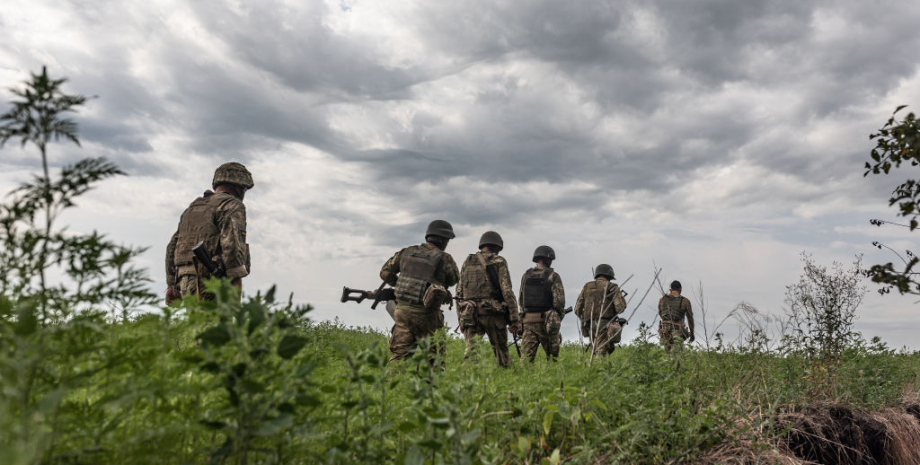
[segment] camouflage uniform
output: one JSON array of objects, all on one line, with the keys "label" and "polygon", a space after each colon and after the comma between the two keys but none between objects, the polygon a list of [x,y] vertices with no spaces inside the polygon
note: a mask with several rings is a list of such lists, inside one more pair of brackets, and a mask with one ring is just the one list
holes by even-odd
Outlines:
[{"label": "camouflage uniform", "polygon": [[[526,271],[523,275],[519,297],[520,305],[524,312],[522,344],[528,358],[531,363],[535,359],[538,347],[542,344],[548,360],[558,358],[561,341],[561,334],[558,329],[548,333],[546,323],[549,318],[563,318],[565,301],[563,284],[559,275],[550,268],[544,268],[537,266]],[[539,283],[544,282],[542,293],[538,292]],[[557,312],[553,317],[549,312]]]},{"label": "camouflage uniform", "polygon": [[[456,297],[466,300],[458,303],[458,319],[466,341],[466,359],[472,356],[475,346],[475,337],[487,335],[491,344],[499,366],[506,367],[511,366],[511,358],[509,353],[507,325],[520,319],[506,260],[497,254],[489,251],[482,251],[468,256],[462,267]],[[493,289],[484,264],[494,266],[499,282],[500,290],[504,303],[493,296]]]},{"label": "camouflage uniform", "polygon": [[177,230],[171,238],[166,251],[166,279],[168,287],[177,288],[182,296],[197,295],[205,299],[214,299],[213,295],[204,292],[199,287],[199,283],[211,277],[209,271],[195,259],[192,249],[199,241],[203,241],[214,262],[225,271],[226,277],[230,279],[242,278],[250,274],[250,258],[249,247],[246,241],[246,211],[242,201],[229,193],[222,192],[216,193],[209,190],[192,202],[182,215]]},{"label": "camouflage uniform", "polygon": [[[661,342],[669,353],[676,342],[687,339],[691,336],[694,325],[693,315],[690,300],[682,296],[675,296],[670,293],[665,295],[659,300],[658,309],[661,320],[659,328],[659,335]],[[690,327],[689,331],[684,324],[684,318],[685,316]]]},{"label": "camouflage uniform", "polygon": [[626,303],[618,285],[605,276],[599,276],[594,280],[586,283],[578,297],[574,310],[575,315],[582,321],[582,333],[587,336],[595,353],[603,355],[614,352],[615,344],[621,341],[622,326],[617,322],[617,315],[623,312],[626,308]]},{"label": "camouflage uniform", "polygon": [[[425,290],[423,285],[428,283],[442,285],[445,289],[454,286],[459,280],[459,270],[451,255],[430,244],[426,243],[416,246],[410,246],[399,251],[384,264],[380,272],[381,279],[396,289],[397,306],[393,316],[395,322],[389,343],[389,347],[392,353],[391,361],[407,358],[411,350],[417,347],[419,339],[432,335],[444,325],[444,314],[440,309],[427,310],[420,300]],[[430,276],[415,279],[406,272],[420,268],[430,268]],[[445,347],[432,344],[431,353],[439,352],[443,353]]]}]

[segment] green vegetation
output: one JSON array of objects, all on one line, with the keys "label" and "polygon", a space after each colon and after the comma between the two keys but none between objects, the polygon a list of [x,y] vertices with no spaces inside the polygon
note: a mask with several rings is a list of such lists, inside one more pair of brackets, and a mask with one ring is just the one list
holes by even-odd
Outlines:
[{"label": "green vegetation", "polygon": [[[187,302],[193,309],[187,318],[171,313],[141,316],[127,322],[108,322],[100,315],[76,318],[65,327],[30,325],[20,309],[20,319],[10,318],[10,301],[5,302],[1,337],[7,342],[0,357],[0,462],[12,464],[45,463],[593,463],[597,462],[654,463],[699,459],[700,454],[741,441],[770,445],[779,434],[772,423],[783,409],[826,400],[872,408],[898,404],[920,370],[920,354],[895,353],[877,341],[847,348],[829,380],[822,365],[794,356],[785,357],[744,348],[715,352],[684,350],[679,364],[669,360],[661,348],[647,340],[647,330],[637,341],[590,366],[581,346],[564,345],[559,362],[516,363],[509,371],[497,368],[486,345],[479,349],[480,359],[462,365],[463,341],[449,339],[446,370],[430,369],[424,358],[388,365],[385,335],[368,330],[350,329],[331,323],[311,324],[302,318],[307,309],[274,303],[270,293],[237,306],[228,283],[215,283],[221,304]],[[23,373],[39,372],[26,387]],[[33,359],[40,354],[53,354],[53,359]],[[41,339],[43,349],[29,344]]]}]

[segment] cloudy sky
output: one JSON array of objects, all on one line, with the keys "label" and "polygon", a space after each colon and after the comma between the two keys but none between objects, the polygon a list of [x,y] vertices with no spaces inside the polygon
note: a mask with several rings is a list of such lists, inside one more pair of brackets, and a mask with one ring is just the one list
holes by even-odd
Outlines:
[{"label": "cloudy sky", "polygon": [[[254,174],[257,187],[246,196],[254,271],[244,284],[249,292],[272,285],[318,307],[314,317],[386,329],[389,318],[364,306],[337,303],[342,285],[375,289],[381,264],[400,247],[420,242],[430,219],[452,221],[459,237],[447,247],[460,263],[487,229],[501,232],[515,283],[526,269],[536,245],[552,245],[570,306],[598,263],[610,262],[633,295],[630,314],[650,282],[657,264],[665,282],[680,278],[688,295],[703,287],[710,329],[743,300],[766,313],[783,314],[785,287],[798,279],[803,250],[825,265],[864,253],[866,263],[890,262],[894,257],[871,247],[877,238],[899,250],[914,246],[916,236],[898,228],[875,228],[869,218],[895,219],[887,194],[910,172],[863,178],[863,167],[871,146],[868,138],[900,103],[920,107],[919,3],[847,1],[457,1],[123,1],[5,0],[0,13],[0,88],[15,86],[46,64],[52,76],[68,76],[67,91],[97,96],[76,116],[84,148],[56,144],[50,150],[52,165],[61,166],[86,156],[108,156],[131,175],[99,186],[67,219],[75,231],[103,230],[119,241],[151,248],[142,259],[162,294],[164,248],[185,206],[208,187],[214,168],[225,161],[242,161]],[[920,320],[914,299],[878,295],[871,283],[856,327],[868,337],[878,335],[894,346],[919,347]],[[41,168],[36,151],[9,144],[0,153],[0,191],[7,192]],[[630,339],[640,321],[653,321],[658,293],[654,290],[626,330]],[[563,322],[568,337],[576,338],[574,317]],[[0,110],[5,112],[10,93],[2,94]]]}]

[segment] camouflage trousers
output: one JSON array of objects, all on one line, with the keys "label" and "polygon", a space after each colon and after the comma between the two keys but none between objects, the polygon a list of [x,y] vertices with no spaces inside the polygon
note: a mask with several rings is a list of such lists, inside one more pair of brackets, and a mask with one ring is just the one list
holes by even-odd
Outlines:
[{"label": "camouflage trousers", "polygon": [[682,347],[683,340],[689,337],[689,330],[681,323],[666,321],[661,321],[659,327],[659,338],[669,355],[675,344],[680,350]]},{"label": "camouflage trousers", "polygon": [[507,325],[504,314],[493,312],[486,314],[479,314],[476,318],[476,325],[462,329],[466,343],[466,349],[464,360],[471,358],[475,353],[475,349],[477,338],[486,335],[491,345],[499,367],[511,367],[511,358],[508,346],[508,338]]},{"label": "camouflage trousers", "polygon": [[199,289],[199,281],[197,275],[184,275],[179,278],[178,286],[177,286],[181,296],[185,297],[189,295],[197,295],[202,300],[208,300],[212,301],[215,300],[215,295],[211,293],[203,292],[203,288]]},{"label": "camouflage trousers", "polygon": [[614,320],[601,319],[597,328],[592,326],[589,335],[589,342],[595,354],[602,355],[606,355],[614,352],[617,343],[621,342],[622,326]]},{"label": "camouflage trousers", "polygon": [[534,362],[538,348],[542,345],[548,360],[555,360],[558,356],[561,343],[561,333],[548,333],[545,328],[545,324],[544,317],[538,313],[525,313],[523,321],[523,328],[522,343],[524,351],[530,362]]},{"label": "camouflage trousers", "polygon": [[[411,355],[411,351],[417,347],[420,339],[434,335],[436,331],[444,326],[444,315],[442,310],[419,312],[396,308],[393,316],[395,321],[389,342],[389,348],[392,354],[390,361],[405,359]],[[444,354],[445,350],[443,344],[435,344],[433,341],[430,350],[430,360],[434,359],[435,354]]]}]

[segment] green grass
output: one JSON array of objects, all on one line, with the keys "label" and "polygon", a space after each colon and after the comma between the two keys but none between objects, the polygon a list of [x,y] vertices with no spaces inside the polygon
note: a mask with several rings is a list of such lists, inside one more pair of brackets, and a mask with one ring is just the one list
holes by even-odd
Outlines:
[{"label": "green grass", "polygon": [[[0,458],[3,463],[206,463],[210,460],[237,463],[655,463],[690,461],[713,446],[742,440],[769,441],[773,415],[785,408],[828,399],[868,408],[897,404],[920,372],[920,355],[893,352],[881,345],[856,344],[838,364],[820,365],[797,357],[738,351],[706,352],[685,349],[678,363],[668,359],[661,347],[640,338],[592,364],[580,345],[564,344],[558,362],[546,362],[541,351],[534,365],[516,360],[511,369],[498,369],[487,341],[478,348],[478,358],[463,363],[463,340],[448,338],[444,370],[432,369],[420,353],[412,360],[389,364],[385,335],[366,329],[346,328],[336,323],[304,324],[283,330],[303,341],[299,353],[287,360],[275,354],[251,361],[235,405],[228,393],[226,371],[201,368],[212,359],[233,369],[241,364],[236,344],[258,345],[254,334],[241,333],[219,350],[195,344],[195,337],[216,320],[200,313],[187,320],[148,315],[126,324],[107,323],[91,329],[90,350],[81,353],[49,343],[28,402],[8,387],[0,413]],[[229,448],[227,438],[242,431],[252,433],[245,452]],[[8,366],[24,353],[7,350],[0,362]],[[88,374],[68,380],[58,377],[67,372]],[[267,338],[275,345],[282,335],[271,333]]]}]

